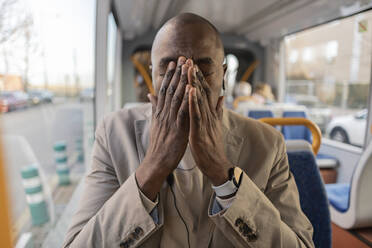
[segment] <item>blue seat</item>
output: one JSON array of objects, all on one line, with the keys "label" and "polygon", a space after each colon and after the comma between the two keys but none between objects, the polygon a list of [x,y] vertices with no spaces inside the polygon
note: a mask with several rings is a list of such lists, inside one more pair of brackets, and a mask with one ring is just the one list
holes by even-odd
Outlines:
[{"label": "blue seat", "polygon": [[290,169],[293,175],[298,188],[300,200],[301,208],[312,224],[314,229],[313,240],[316,248],[331,248],[331,223],[327,197],[322,180],[317,167],[313,153],[310,151],[287,151]]},{"label": "blue seat", "polygon": [[370,227],[372,226],[372,213],[371,209],[372,203],[371,191],[372,185],[372,142],[370,142],[363,152],[354,170],[350,183],[341,183],[326,185],[326,188],[328,196],[332,222],[344,229],[348,229]]},{"label": "blue seat", "polygon": [[328,184],[325,186],[328,198],[331,205],[340,212],[344,213],[348,210],[349,206],[350,185],[351,184],[343,183],[340,183],[336,184]]},{"label": "blue seat", "polygon": [[267,110],[250,110],[248,113],[248,117],[255,119],[268,118],[274,117],[273,113],[271,112],[273,111]]},{"label": "blue seat", "polygon": [[[282,131],[283,136],[286,140],[290,140],[297,139],[295,140],[302,139],[308,141],[311,145],[312,139],[310,130],[306,127],[301,125],[302,126],[283,126]],[[303,111],[284,111],[282,116],[285,118],[292,117],[298,117],[307,118],[306,113]]]},{"label": "blue seat", "polygon": [[[305,140],[309,142],[310,143],[312,143],[312,137],[311,132],[307,127],[303,126],[283,126],[282,131],[283,136],[287,140]],[[323,168],[333,168],[337,167],[338,163],[338,159],[334,157],[326,154],[317,154],[317,161],[319,165]],[[284,111],[282,116],[286,118],[291,117],[296,117],[307,118],[306,112],[302,111]]]}]

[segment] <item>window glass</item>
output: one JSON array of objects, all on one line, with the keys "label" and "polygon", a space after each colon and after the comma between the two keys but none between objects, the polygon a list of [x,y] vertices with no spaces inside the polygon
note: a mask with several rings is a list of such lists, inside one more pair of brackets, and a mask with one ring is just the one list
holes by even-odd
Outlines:
[{"label": "window glass", "polygon": [[14,237],[14,244],[23,247],[53,247],[53,239],[62,234],[55,231],[68,204],[86,169],[94,137],[93,111],[94,89],[93,77],[94,55],[94,36],[95,0],[82,1],[66,0],[0,0],[0,102],[1,140],[6,158],[5,165],[11,208],[11,220]]},{"label": "window glass", "polygon": [[366,118],[360,118],[361,113],[366,113],[371,71],[372,17],[372,12],[368,11],[354,16],[315,27],[286,37],[285,41],[286,61],[286,101],[306,106],[310,118],[317,123],[326,137],[342,142],[358,146],[363,146],[365,134]]},{"label": "window glass", "polygon": [[115,78],[114,76],[115,70],[114,66],[115,62],[115,52],[116,38],[117,26],[114,18],[111,12],[108,18],[108,25],[107,46],[107,106],[107,111],[113,111],[114,109],[114,100],[115,102],[113,91],[114,82]]}]

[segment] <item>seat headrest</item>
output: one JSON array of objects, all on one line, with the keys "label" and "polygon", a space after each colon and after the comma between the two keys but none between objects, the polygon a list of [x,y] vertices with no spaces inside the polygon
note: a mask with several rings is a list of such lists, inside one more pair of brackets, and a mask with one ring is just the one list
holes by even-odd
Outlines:
[{"label": "seat headrest", "polygon": [[304,151],[309,151],[313,153],[313,151],[311,145],[305,140],[286,140],[286,146],[287,152]]}]

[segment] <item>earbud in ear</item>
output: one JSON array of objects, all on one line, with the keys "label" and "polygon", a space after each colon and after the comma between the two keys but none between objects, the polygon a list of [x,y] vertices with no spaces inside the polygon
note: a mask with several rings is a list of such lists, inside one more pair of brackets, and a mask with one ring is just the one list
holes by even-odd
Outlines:
[{"label": "earbud in ear", "polygon": [[225,88],[225,80],[223,80],[222,84],[221,93],[220,91],[220,96],[224,96]]}]

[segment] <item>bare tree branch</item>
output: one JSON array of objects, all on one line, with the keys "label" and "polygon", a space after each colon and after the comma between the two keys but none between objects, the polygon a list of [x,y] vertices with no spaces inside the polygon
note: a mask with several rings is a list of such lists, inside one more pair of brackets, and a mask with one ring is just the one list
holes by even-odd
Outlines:
[{"label": "bare tree branch", "polygon": [[7,42],[15,34],[23,29],[25,24],[25,20],[22,19],[22,15],[19,14],[21,13],[17,13],[17,6],[18,0],[0,0],[0,44]]}]

